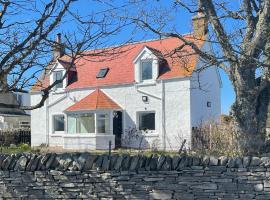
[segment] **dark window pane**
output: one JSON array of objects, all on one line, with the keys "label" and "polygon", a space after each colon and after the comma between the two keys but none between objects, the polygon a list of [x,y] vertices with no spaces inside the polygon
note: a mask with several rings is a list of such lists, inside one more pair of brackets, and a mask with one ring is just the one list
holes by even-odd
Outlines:
[{"label": "dark window pane", "polygon": [[77,81],[78,80],[77,73],[76,71],[69,71],[68,74],[68,85],[69,85]]},{"label": "dark window pane", "polygon": [[[61,71],[58,71],[54,72],[54,81],[59,80],[61,80],[63,77],[63,72]],[[63,82],[62,82],[60,84],[59,82],[56,86],[55,84],[55,88],[63,88]]]},{"label": "dark window pane", "polygon": [[64,116],[62,115],[55,115],[54,117],[53,115],[54,127],[54,131],[64,131]]},{"label": "dark window pane", "polygon": [[107,74],[109,70],[109,68],[103,68],[102,70],[101,68],[96,77],[97,78],[104,78]]},{"label": "dark window pane", "polygon": [[139,113],[139,129],[142,130],[155,130],[155,113]]},{"label": "dark window pane", "polygon": [[146,62],[142,62],[142,80],[145,80],[152,79],[152,61],[148,61]]}]

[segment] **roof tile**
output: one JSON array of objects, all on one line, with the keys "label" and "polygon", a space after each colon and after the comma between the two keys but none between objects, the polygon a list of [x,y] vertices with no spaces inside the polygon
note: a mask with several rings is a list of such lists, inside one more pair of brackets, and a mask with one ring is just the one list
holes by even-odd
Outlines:
[{"label": "roof tile", "polygon": [[96,110],[101,110],[106,109],[115,110],[119,110],[122,108],[117,104],[103,92],[99,89],[97,89],[89,95],[84,98],[78,102],[71,106],[66,109],[65,111],[77,111]]},{"label": "roof tile", "polygon": [[[134,58],[144,46],[155,49],[155,52],[161,53],[166,61],[160,67],[159,71],[162,72],[157,79],[167,79],[181,77],[191,76],[192,73],[197,63],[199,56],[194,52],[190,46],[186,46],[179,52],[174,52],[175,49],[183,44],[183,42],[177,38],[170,37],[161,39],[136,43],[121,46],[118,53],[109,53],[110,48],[99,50],[93,50],[84,52],[86,55],[76,61],[76,67],[78,80],[67,87],[69,89],[92,87],[98,87],[107,85],[128,84],[134,82],[134,67],[133,60]],[[45,75],[42,80],[33,87],[32,86],[32,91],[37,91],[49,85],[49,76]],[[111,68],[105,78],[97,79],[96,76],[100,69],[104,68],[105,66]],[[185,39],[195,43],[200,49],[205,41],[194,39],[192,35],[186,35]],[[105,50],[104,55],[93,56],[96,52]],[[174,55],[170,55],[173,51]]]}]

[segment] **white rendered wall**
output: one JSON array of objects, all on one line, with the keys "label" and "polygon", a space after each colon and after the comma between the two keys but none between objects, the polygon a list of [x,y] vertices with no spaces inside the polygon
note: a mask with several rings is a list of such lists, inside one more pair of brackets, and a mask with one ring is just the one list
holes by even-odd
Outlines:
[{"label": "white rendered wall", "polygon": [[[177,78],[163,81],[149,80],[143,83],[98,87],[103,91],[123,109],[123,132],[127,133],[131,128],[138,127],[137,118],[137,113],[144,111],[155,111],[155,120],[156,130],[143,134],[142,147],[147,148],[154,148],[170,150],[178,150],[185,139],[187,142],[185,148],[190,148],[191,138],[191,127],[199,125],[201,121],[205,121],[219,118],[220,112],[220,80],[216,70],[213,66],[200,73],[199,79],[201,88],[198,88],[198,81],[196,72],[191,78]],[[46,111],[45,107],[32,111],[32,145],[36,146],[46,142],[46,133],[48,132],[50,146],[62,146],[65,148],[85,149],[86,148],[107,148],[108,138],[81,135],[69,136],[66,134],[53,133],[52,119],[53,115],[64,113],[64,110],[88,95],[97,88],[89,88],[66,91],[61,89],[51,94],[47,102],[48,117],[46,117]],[[155,62],[155,57],[153,57],[147,51],[141,55],[139,60],[152,58]],[[135,148],[139,148],[140,139],[131,142],[129,145]],[[33,94],[31,100],[31,104],[37,102],[37,95]],[[142,101],[142,96],[148,96],[149,101],[146,103]],[[139,71],[138,62],[135,62],[135,72]],[[209,44],[202,47],[209,51]],[[135,80],[140,81],[138,76],[135,73]],[[207,101],[211,102],[211,107],[207,107]],[[199,61],[198,68],[202,65]],[[154,68],[152,74],[156,73]],[[99,144],[95,143],[99,140]]]},{"label": "white rendered wall", "polygon": [[[123,128],[124,132],[131,128],[136,127],[137,121],[137,112],[144,111],[154,111],[156,114],[156,130],[146,134],[145,135],[143,146],[149,148],[156,146],[161,149],[163,148],[162,125],[162,86],[161,81],[154,84],[140,85],[136,87],[134,84],[113,86],[109,87],[101,87],[100,89],[106,93],[110,98],[123,108]],[[189,138],[190,130],[190,103],[189,80],[187,79],[164,80],[165,90],[165,100],[166,150],[179,148],[181,144],[180,139],[183,138]],[[95,90],[95,88],[90,89],[68,91],[68,93],[51,94],[48,103],[49,140],[51,146],[63,146],[63,142],[66,148],[71,148],[75,144],[68,144],[66,139],[52,132],[52,116],[56,114],[61,114],[67,108],[80,100]],[[46,141],[46,131],[45,120],[46,116],[45,107],[32,111],[32,124],[36,123],[32,132],[32,138],[39,142],[34,142],[33,147]],[[149,102],[145,104],[142,100],[142,96],[148,96]],[[138,147],[138,140],[137,143],[133,143],[132,147]],[[32,101],[33,103],[37,95],[32,95]],[[41,133],[44,137],[38,137]],[[86,145],[82,143],[82,149]]]},{"label": "white rendered wall", "polygon": [[[31,146],[39,146],[42,144],[46,144],[46,109],[44,105],[43,107],[31,111]],[[41,97],[40,94],[31,94],[31,105],[35,105],[36,104],[40,101]]]},{"label": "white rendered wall", "polygon": [[[218,70],[216,66],[209,67],[205,67],[205,63],[201,59],[197,65],[197,70],[202,66],[203,70],[196,72],[194,72],[191,80],[191,115],[192,127],[196,127],[201,125],[202,123],[206,123],[209,121],[218,121],[221,113],[221,82]],[[210,47],[207,43],[204,48],[210,52]],[[207,107],[207,102],[211,102],[211,107]]]}]

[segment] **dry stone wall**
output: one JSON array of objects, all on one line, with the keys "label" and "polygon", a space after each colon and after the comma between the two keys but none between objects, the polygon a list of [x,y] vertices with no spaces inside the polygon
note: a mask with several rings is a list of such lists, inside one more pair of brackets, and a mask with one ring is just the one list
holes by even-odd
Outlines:
[{"label": "dry stone wall", "polygon": [[0,199],[185,199],[270,199],[270,157],[247,157],[239,158],[217,157],[163,156],[153,155],[149,157],[140,156],[118,155],[95,155],[88,153],[72,153],[58,154],[51,153],[49,154],[34,154],[0,155]]}]

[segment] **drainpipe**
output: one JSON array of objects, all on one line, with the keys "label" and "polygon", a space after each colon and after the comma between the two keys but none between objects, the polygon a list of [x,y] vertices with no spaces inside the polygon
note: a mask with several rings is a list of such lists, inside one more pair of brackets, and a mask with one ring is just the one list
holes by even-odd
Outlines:
[{"label": "drainpipe", "polygon": [[49,146],[49,111],[48,107],[49,101],[48,103],[49,99],[49,96],[46,100],[45,106],[46,114],[46,146]]},{"label": "drainpipe", "polygon": [[161,80],[162,90],[162,99],[161,97],[162,104],[161,108],[162,112],[162,131],[163,147],[164,152],[166,149],[166,133],[165,120],[166,122],[165,117],[166,119],[165,112],[165,87],[164,82],[165,81]]}]

